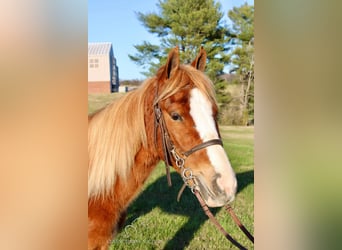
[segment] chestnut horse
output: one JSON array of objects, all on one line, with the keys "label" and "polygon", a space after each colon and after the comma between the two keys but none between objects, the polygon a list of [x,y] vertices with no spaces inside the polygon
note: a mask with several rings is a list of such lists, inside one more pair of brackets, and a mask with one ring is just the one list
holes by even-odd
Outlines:
[{"label": "chestnut horse", "polygon": [[[88,121],[88,151],[89,155],[88,178],[88,249],[108,249],[111,240],[125,220],[127,207],[137,195],[147,178],[160,160],[164,160],[163,140],[161,131],[156,129],[158,125],[155,121],[155,106],[158,104],[169,138],[178,152],[186,152],[201,144],[206,146],[199,148],[186,157],[185,164],[187,168],[191,169],[197,183],[196,188],[208,206],[213,207],[223,206],[233,200],[237,189],[236,177],[222,145],[218,143],[208,145],[208,141],[220,141],[220,135],[216,119],[218,110],[214,95],[213,84],[203,72],[206,64],[206,54],[203,47],[191,65],[180,65],[178,46],[170,51],[165,65],[160,68],[155,76],[145,81],[138,89],[127,94],[101,110],[89,116]],[[170,163],[180,175],[181,170],[177,165],[175,159],[171,159]]]}]

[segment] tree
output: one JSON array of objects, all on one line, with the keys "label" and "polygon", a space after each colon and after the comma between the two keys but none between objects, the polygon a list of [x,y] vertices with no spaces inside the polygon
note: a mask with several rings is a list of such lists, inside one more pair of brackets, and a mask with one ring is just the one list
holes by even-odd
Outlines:
[{"label": "tree", "polygon": [[238,76],[239,81],[242,85],[242,95],[240,96],[241,110],[241,125],[247,125],[249,121],[254,121],[254,7],[246,3],[240,7],[235,7],[230,11],[228,12],[228,16],[233,24],[230,33],[232,35],[234,44],[236,44],[235,49],[231,53],[231,62],[234,66],[231,72],[235,72]]},{"label": "tree", "polygon": [[185,63],[190,63],[198,52],[200,47],[203,46],[207,53],[208,61],[206,71],[207,74],[216,85],[219,101],[226,102],[227,98],[225,91],[221,91],[224,86],[217,77],[223,73],[224,65],[229,62],[228,49],[229,49],[228,42],[230,38],[226,28],[222,20],[223,14],[221,11],[221,4],[212,0],[160,0],[158,6],[159,12],[145,14],[138,12],[137,16],[143,25],[149,32],[154,34],[160,39],[160,44],[156,45],[145,41],[140,45],[135,45],[137,52],[135,55],[129,55],[129,58],[149,71],[143,73],[148,76],[153,75],[160,66],[165,63],[169,50],[178,45],[181,51],[181,60]]}]

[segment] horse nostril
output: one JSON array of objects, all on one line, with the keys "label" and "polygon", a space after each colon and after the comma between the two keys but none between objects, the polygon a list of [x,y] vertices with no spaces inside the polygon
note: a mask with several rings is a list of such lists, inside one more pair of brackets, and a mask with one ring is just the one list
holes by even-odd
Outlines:
[{"label": "horse nostril", "polygon": [[228,202],[226,203],[230,203],[233,202],[235,198],[235,194],[233,195],[228,198]]},{"label": "horse nostril", "polygon": [[220,184],[221,175],[217,174],[212,181],[212,188],[215,193],[223,193],[224,191],[224,189],[222,187],[221,182]]},{"label": "horse nostril", "polygon": [[230,199],[234,199],[235,194],[237,189],[237,182],[235,178],[230,182],[225,181],[221,176],[218,176],[215,180],[213,184],[214,189],[215,189],[220,193],[224,193]]}]

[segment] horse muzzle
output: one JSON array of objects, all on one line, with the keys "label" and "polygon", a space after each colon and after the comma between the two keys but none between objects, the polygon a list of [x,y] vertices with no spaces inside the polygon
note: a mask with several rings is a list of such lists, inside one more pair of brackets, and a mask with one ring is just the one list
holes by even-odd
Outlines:
[{"label": "horse muzzle", "polygon": [[234,182],[229,185],[223,185],[220,183],[221,179],[220,175],[218,175],[211,181],[210,185],[207,185],[202,176],[196,176],[197,188],[202,198],[209,207],[221,207],[227,204],[232,202],[234,200],[237,187],[237,183],[235,178],[233,181]]}]

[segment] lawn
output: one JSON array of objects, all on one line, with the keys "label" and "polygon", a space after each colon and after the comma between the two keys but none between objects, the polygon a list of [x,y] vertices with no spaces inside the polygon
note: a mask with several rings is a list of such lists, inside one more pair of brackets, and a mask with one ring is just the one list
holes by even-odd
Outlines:
[{"label": "lawn", "polygon": [[[175,200],[183,182],[178,174],[173,171],[171,172],[173,187],[168,187],[165,174],[165,164],[160,163],[145,184],[141,193],[128,209],[127,221],[124,228],[112,242],[111,249],[227,249],[236,249],[230,242],[225,239],[206,217],[193,194],[186,188],[179,203]],[[220,130],[223,140],[225,149],[237,176],[238,182],[238,192],[235,200],[232,205],[237,215],[249,230],[254,234],[254,127],[242,127],[220,126]],[[249,249],[255,248],[234,223],[228,214],[222,208],[210,209],[221,224],[236,240]],[[109,95],[89,95],[88,104],[88,109],[90,113],[121,95],[119,93]]]},{"label": "lawn", "polygon": [[112,101],[124,95],[124,93],[113,93],[111,94],[89,94],[88,97],[88,113],[92,113],[97,110],[105,106],[111,102]]}]

